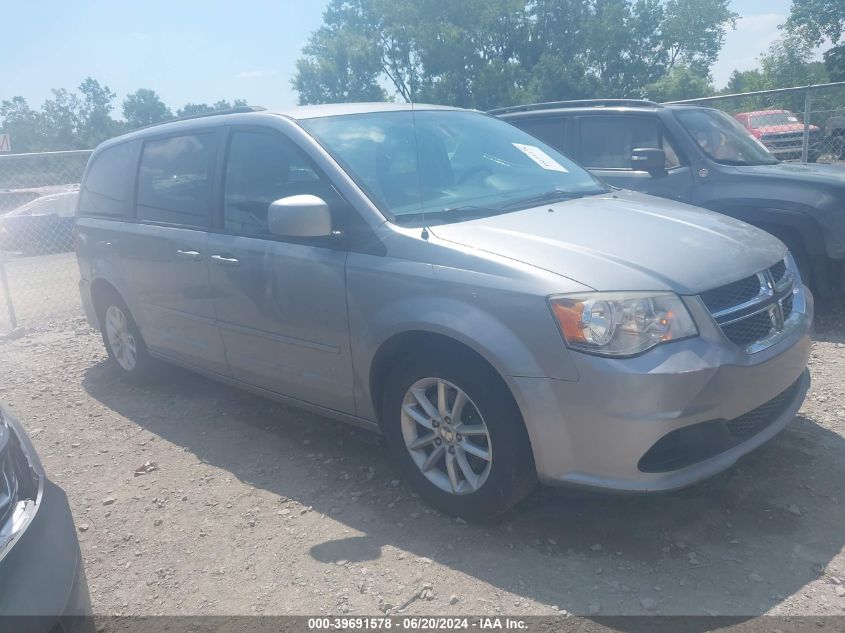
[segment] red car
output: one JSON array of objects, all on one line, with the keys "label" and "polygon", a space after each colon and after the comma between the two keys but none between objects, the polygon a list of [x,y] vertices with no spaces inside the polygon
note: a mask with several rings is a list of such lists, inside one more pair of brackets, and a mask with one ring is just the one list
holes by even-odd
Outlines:
[{"label": "red car", "polygon": [[[762,142],[777,158],[785,160],[802,158],[803,148],[804,124],[793,112],[786,110],[763,110],[734,114],[735,118],[756,138]],[[809,129],[810,145],[808,153],[808,162],[816,162],[819,156],[816,146],[821,135],[821,131],[819,127],[810,124]]]}]

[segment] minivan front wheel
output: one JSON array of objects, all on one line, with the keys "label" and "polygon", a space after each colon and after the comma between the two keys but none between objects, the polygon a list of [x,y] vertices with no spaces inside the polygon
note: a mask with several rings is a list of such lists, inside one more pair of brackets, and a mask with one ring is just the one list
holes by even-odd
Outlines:
[{"label": "minivan front wheel", "polygon": [[100,321],[103,340],[110,359],[123,376],[133,380],[145,378],[149,373],[153,360],[149,355],[139,330],[123,301],[113,293],[104,299],[100,308]]},{"label": "minivan front wheel", "polygon": [[393,371],[386,387],[383,405],[383,428],[401,470],[423,499],[442,512],[472,520],[490,519],[503,512],[526,496],[536,484],[535,470],[526,431],[519,412],[501,379],[491,377],[489,369],[471,361],[443,363],[421,358],[407,360]]},{"label": "minivan front wheel", "polygon": [[406,392],[400,415],[403,438],[411,458],[428,481],[445,492],[456,495],[470,494],[480,489],[489,477],[493,462],[492,446],[489,429],[476,405],[462,389],[444,379],[428,377],[415,382]]}]

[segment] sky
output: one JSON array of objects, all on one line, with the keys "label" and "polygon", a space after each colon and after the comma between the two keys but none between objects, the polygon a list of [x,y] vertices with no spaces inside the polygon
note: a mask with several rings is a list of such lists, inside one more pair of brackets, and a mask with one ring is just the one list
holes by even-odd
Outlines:
[{"label": "sky", "polygon": [[[83,2],[4,0],[3,5],[3,28],[0,32],[0,101],[21,94],[35,107],[51,96],[50,88],[76,88],[88,74],[118,93],[118,104],[125,95],[141,87],[154,89],[174,111],[189,101],[212,103],[218,100],[242,98],[253,104],[277,109],[294,105],[297,98],[290,85],[298,56],[310,33],[320,26],[327,0],[250,0],[244,3],[218,0],[145,0],[139,3],[122,0],[87,0]],[[741,15],[736,31],[730,31],[713,73],[717,89],[724,86],[733,70],[755,68],[757,59],[778,35],[778,27],[787,17],[791,0],[732,0],[732,9]]]}]

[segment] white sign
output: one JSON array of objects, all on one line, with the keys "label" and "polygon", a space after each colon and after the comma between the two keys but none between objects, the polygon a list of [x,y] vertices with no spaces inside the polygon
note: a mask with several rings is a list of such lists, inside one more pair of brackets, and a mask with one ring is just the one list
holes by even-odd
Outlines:
[{"label": "white sign", "polygon": [[563,172],[567,172],[567,169],[556,161],[541,149],[535,146],[516,143],[513,143],[514,146],[542,168],[548,170]]},{"label": "white sign", "polygon": [[9,134],[0,134],[0,153],[5,152],[11,152],[10,138]]}]

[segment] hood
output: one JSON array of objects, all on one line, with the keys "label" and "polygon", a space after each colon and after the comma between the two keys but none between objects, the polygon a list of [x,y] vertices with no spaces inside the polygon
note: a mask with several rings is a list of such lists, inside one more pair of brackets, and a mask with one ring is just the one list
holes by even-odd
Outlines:
[{"label": "hood", "polygon": [[820,164],[809,164],[786,162],[769,165],[738,166],[733,169],[743,174],[776,178],[780,180],[787,179],[816,184],[832,185],[845,188],[845,170],[840,165]]},{"label": "hood", "polygon": [[[804,125],[801,123],[795,123],[793,124],[784,124],[761,126],[753,129],[754,132],[767,135],[778,134],[793,134],[799,132],[803,134],[804,130]],[[809,133],[818,133],[820,128],[810,124],[809,129]]]},{"label": "hood", "polygon": [[786,249],[777,239],[760,230],[726,216],[690,206],[634,192],[618,191],[611,193],[558,203],[476,220],[430,227],[429,231],[440,239],[526,263],[568,278],[598,290],[669,290],[682,294],[693,294],[737,280],[771,266],[785,255]]}]

